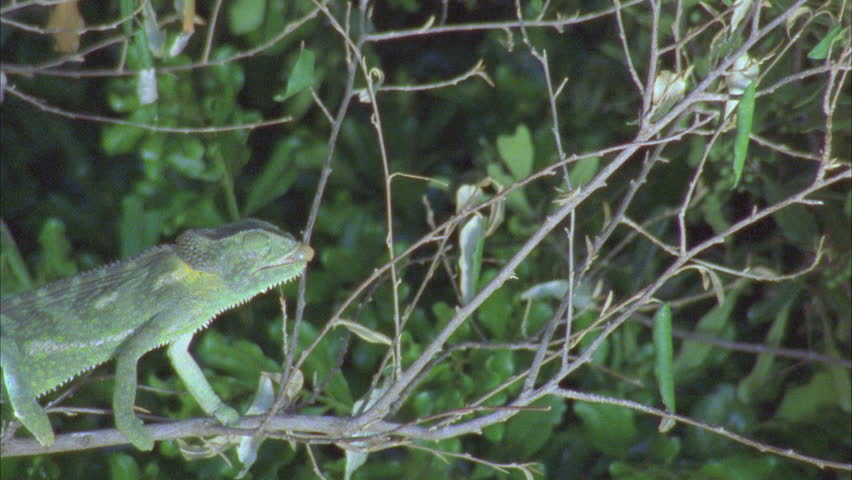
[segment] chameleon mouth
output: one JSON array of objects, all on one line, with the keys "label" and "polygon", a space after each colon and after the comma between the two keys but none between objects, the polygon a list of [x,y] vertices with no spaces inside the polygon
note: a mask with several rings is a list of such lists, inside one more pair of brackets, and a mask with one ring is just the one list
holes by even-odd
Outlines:
[{"label": "chameleon mouth", "polygon": [[301,245],[292,253],[288,255],[283,259],[281,263],[274,265],[275,266],[284,265],[294,263],[302,263],[300,262],[308,263],[313,259],[314,255],[314,250],[310,247],[306,245]]},{"label": "chameleon mouth", "polygon": [[314,258],[314,250],[310,247],[306,245],[301,245],[294,251],[284,257],[279,261],[260,267],[255,273],[268,269],[276,268],[288,265],[302,263],[308,263]]}]

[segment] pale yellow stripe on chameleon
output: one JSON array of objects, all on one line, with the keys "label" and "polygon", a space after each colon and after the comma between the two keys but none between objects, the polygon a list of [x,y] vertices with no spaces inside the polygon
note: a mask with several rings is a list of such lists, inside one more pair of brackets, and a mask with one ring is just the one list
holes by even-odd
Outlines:
[{"label": "pale yellow stripe on chameleon", "polygon": [[177,284],[181,284],[194,292],[200,293],[212,289],[218,290],[223,287],[223,283],[220,278],[213,274],[195,270],[186,263],[180,260],[175,262],[172,270],[160,276],[154,281],[153,288],[154,291]]},{"label": "pale yellow stripe on chameleon", "polygon": [[172,284],[184,282],[183,281],[194,274],[199,274],[185,263],[179,260],[174,266],[172,270],[158,277],[154,282],[153,288],[155,291]]}]

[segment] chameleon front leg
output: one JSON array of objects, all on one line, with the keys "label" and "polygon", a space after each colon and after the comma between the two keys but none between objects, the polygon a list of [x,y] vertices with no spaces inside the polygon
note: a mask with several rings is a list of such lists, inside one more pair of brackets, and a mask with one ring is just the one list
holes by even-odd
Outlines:
[{"label": "chameleon front leg", "polygon": [[176,372],[180,377],[191,394],[206,413],[215,417],[223,425],[232,426],[238,424],[240,416],[238,412],[224,403],[212,389],[198,365],[188,352],[188,346],[194,334],[188,333],[177,338],[168,348],[167,353]]},{"label": "chameleon front leg", "polygon": [[[169,314],[159,313],[155,315],[123,343],[116,353],[116,382],[113,400],[113,408],[117,428],[140,450],[152,450],[154,442],[153,438],[133,411],[135,401],[137,384],[137,361],[143,355],[171,338],[172,317],[179,314],[172,312]],[[213,391],[200,369],[188,353],[188,346],[192,338],[192,333],[178,335],[169,346],[167,352],[176,371],[186,385],[189,391],[206,413],[214,416],[224,425],[235,425],[239,420],[239,414],[234,410],[223,403]]]},{"label": "chameleon front leg", "polygon": [[154,440],[150,433],[145,429],[142,421],[135,415],[133,410],[136,398],[137,382],[137,363],[140,357],[168,341],[176,317],[180,319],[180,312],[170,311],[156,313],[146,321],[124,341],[114,354],[116,361],[115,390],[113,396],[113,410],[116,426],[135,447],[141,450],[148,451],[153,448]]},{"label": "chameleon front leg", "polygon": [[3,379],[10,402],[17,417],[36,438],[41,445],[48,446],[54,442],[54,434],[45,410],[36,401],[36,395],[27,380],[29,376],[25,371],[26,360],[22,355],[16,342],[10,338],[0,336],[0,362],[3,366]]},{"label": "chameleon front leg", "polygon": [[116,426],[133,445],[140,450],[149,451],[153,448],[154,440],[150,433],[144,427],[144,423],[133,413],[133,407],[135,403],[137,384],[137,361],[147,350],[139,351],[139,347],[133,348],[132,341],[128,348],[121,348],[116,358],[115,388],[113,398],[113,410]]}]

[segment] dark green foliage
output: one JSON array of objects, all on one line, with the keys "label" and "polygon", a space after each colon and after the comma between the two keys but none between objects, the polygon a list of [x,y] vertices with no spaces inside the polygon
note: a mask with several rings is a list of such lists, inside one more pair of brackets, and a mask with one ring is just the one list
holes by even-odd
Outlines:
[{"label": "dark green foliage", "polygon": [[[158,70],[158,101],[140,105],[135,75],[60,76],[4,70],[10,86],[73,113],[72,119],[41,110],[6,91],[0,108],[0,215],[9,228],[0,257],[3,296],[140,251],[189,227],[219,225],[251,214],[298,234],[307,224],[328,153],[334,152],[310,241],[317,254],[308,272],[299,348],[307,348],[357,287],[388,261],[388,215],[393,220],[393,253],[400,254],[427,234],[456,214],[456,190],[490,176],[497,184],[481,185],[486,199],[560,161],[544,70],[529,48],[546,53],[553,91],[567,79],[554,103],[559,122],[555,129],[566,156],[587,154],[507,195],[503,221],[470,256],[474,295],[485,288],[549,217],[584,188],[596,189],[575,208],[576,219],[562,221],[450,337],[440,356],[390,421],[408,422],[479,404],[457,421],[488,415],[517,398],[526,377],[507,383],[530,367],[535,351],[526,349],[458,347],[538,342],[567,294],[567,282],[527,300],[532,287],[568,278],[571,248],[575,267],[588,267],[573,296],[571,360],[607,333],[586,365],[557,382],[557,387],[623,399],[690,417],[768,445],[838,462],[850,462],[850,399],[852,198],[848,179],[818,188],[806,198],[822,205],[794,203],[727,235],[665,281],[611,334],[600,314],[610,291],[617,311],[663,275],[686,249],[718,236],[758,209],[785,201],[813,183],[826,147],[839,164],[826,177],[848,170],[852,142],[849,79],[830,83],[830,65],[849,65],[849,15],[839,2],[810,2],[747,49],[760,62],[754,96],[723,120],[724,100],[705,99],[665,127],[600,185],[594,183],[619,153],[597,151],[635,141],[645,99],[633,81],[613,13],[558,29],[533,23],[546,3],[546,21],[612,9],[613,1],[521,1],[526,25],[406,36],[387,41],[358,43],[360,35],[442,26],[442,3],[401,0],[371,3],[372,17],[361,19],[356,2],[329,2],[328,11],[363,53],[367,72],[356,69],[352,93],[346,89],[352,51],[322,11],[273,44],[285,28],[317,8],[310,0],[239,0],[222,4],[206,64],[203,57],[215,2],[195,2],[204,20],[182,54],[149,58],[137,39],[125,53],[118,43],[86,55],[84,64],[63,63],[60,71],[114,70],[122,63],[131,72],[152,61]],[[667,433],[658,432],[659,418],[618,406],[546,396],[511,418],[472,434],[373,452],[352,479],[524,478],[450,454],[468,454],[493,463],[525,465],[545,478],[682,479],[851,478],[843,473],[776,456],[679,422]],[[795,3],[784,0],[761,4],[757,23],[749,10],[737,28],[729,30],[734,2],[680,2],[663,2],[656,21],[646,1],[621,10],[625,39],[638,79],[646,83],[653,28],[661,48],[671,45],[675,28],[683,45],[658,55],[655,71],[686,72],[686,96],[748,41],[753,23],[761,28]],[[462,306],[458,237],[469,216],[447,231],[447,249],[422,289],[441,242],[428,243],[396,264],[397,296],[387,270],[365,288],[340,316],[392,338],[396,297],[405,326],[400,339],[403,369],[413,364]],[[275,292],[221,319],[197,338],[191,350],[226,403],[242,412],[250,404],[260,372],[282,370],[282,312]],[[234,454],[187,463],[173,440],[146,454],[119,448],[2,460],[2,479],[108,478],[118,480],[166,478],[232,478],[239,470]],[[373,385],[388,347],[363,340],[339,325],[321,339],[302,367],[306,385],[292,410],[303,414],[348,416]],[[246,479],[316,478],[305,445],[267,439]],[[5,26],[0,42],[4,65],[33,66],[54,58],[49,37]],[[517,21],[514,2],[447,2],[446,25]],[[169,420],[197,417],[200,411],[186,395],[144,392],[137,403]],[[185,390],[158,352],[140,362],[140,382],[169,392]],[[326,478],[344,478],[346,454],[335,445],[312,445],[312,454]],[[62,405],[108,408],[112,382],[86,384]],[[540,387],[558,372],[565,331],[564,309],[536,383]],[[108,416],[50,416],[57,433],[112,427]],[[621,222],[586,266],[588,251],[636,184],[640,186],[622,216],[642,230]],[[87,26],[117,21],[119,2],[82,2]],[[372,68],[388,165],[385,174],[365,77]],[[82,46],[141,28],[141,21],[82,36]],[[298,287],[286,285],[288,345],[292,339]],[[477,75],[441,89],[432,85],[469,72],[482,59],[489,83]],[[653,332],[659,301],[671,307],[668,327]],[[723,75],[702,93],[733,96]],[[329,140],[338,107],[351,97],[334,143]],[[160,20],[173,12],[172,2],[152,2]],[[823,114],[827,88],[837,105],[830,120]],[[46,12],[10,17],[37,25]],[[82,113],[121,120],[130,124],[89,121]],[[162,27],[169,40],[179,33],[178,22]],[[692,191],[682,226],[678,211]],[[803,272],[780,282],[758,279]],[[679,137],[689,125],[710,118],[697,129]],[[807,270],[821,245],[821,261]]]}]

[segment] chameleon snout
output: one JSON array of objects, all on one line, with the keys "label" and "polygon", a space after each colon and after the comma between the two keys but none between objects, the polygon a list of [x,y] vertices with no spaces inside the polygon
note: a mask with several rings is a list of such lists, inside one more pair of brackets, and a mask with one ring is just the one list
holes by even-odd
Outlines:
[{"label": "chameleon snout", "polygon": [[299,262],[303,261],[305,262],[309,262],[313,259],[314,255],[314,250],[310,247],[306,245],[302,245],[294,252],[293,257],[295,262]]}]

